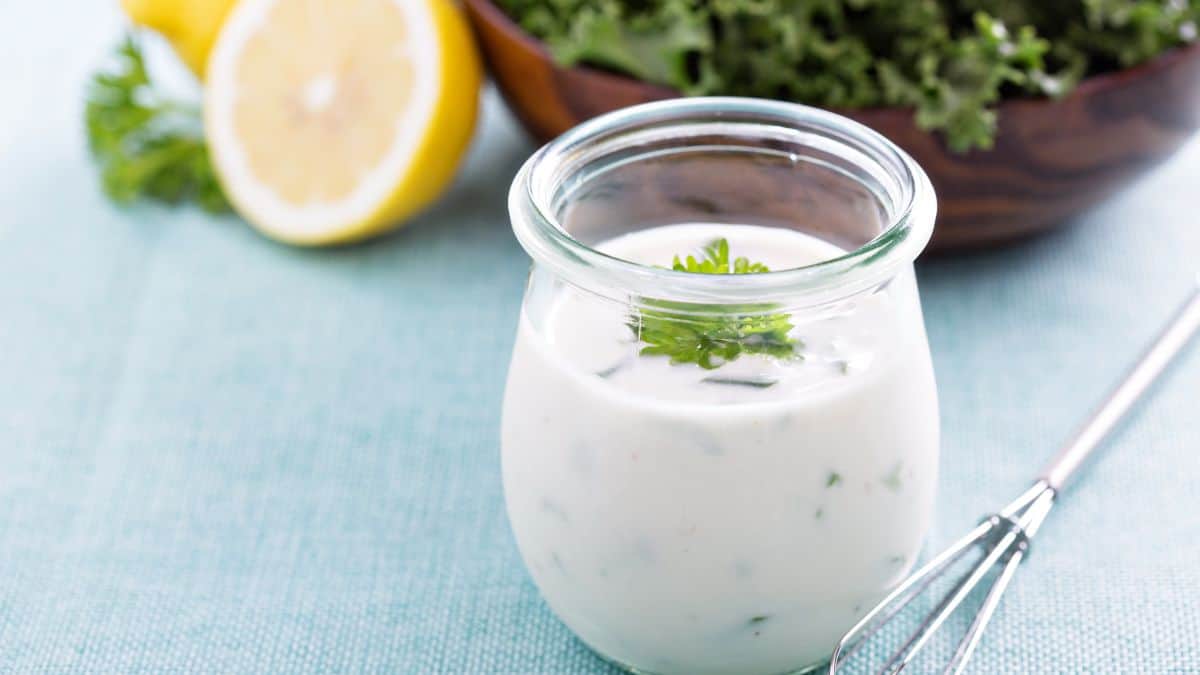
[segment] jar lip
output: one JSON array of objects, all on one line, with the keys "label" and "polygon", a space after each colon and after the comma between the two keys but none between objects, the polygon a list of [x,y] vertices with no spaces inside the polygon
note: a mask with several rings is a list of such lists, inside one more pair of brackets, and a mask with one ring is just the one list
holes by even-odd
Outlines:
[{"label": "jar lip", "polygon": [[[605,295],[667,298],[687,302],[743,302],[786,301],[793,305],[804,295],[816,303],[851,295],[888,281],[901,267],[912,263],[930,239],[936,213],[936,197],[927,175],[911,157],[880,133],[841,115],[799,104],[763,99],[735,97],[693,97],[647,103],[617,110],[580,124],[543,146],[526,161],[514,180],[509,195],[509,208],[515,235],[531,257],[571,283]],[[831,140],[866,157],[876,165],[899,175],[900,199],[888,211],[888,221],[874,238],[841,256],[799,267],[750,275],[702,275],[649,266],[606,254],[575,239],[555,217],[550,202],[556,188],[563,183],[559,168],[586,147],[641,129],[693,125],[701,123],[750,125],[821,133]]]}]

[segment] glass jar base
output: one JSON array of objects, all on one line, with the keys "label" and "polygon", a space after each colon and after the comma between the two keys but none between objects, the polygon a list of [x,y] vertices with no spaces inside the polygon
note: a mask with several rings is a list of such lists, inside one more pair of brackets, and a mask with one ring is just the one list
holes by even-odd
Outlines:
[{"label": "glass jar base", "polygon": [[[630,675],[668,675],[659,672],[641,669],[607,656],[589,645],[581,639],[576,638],[591,652],[605,662]],[[771,675],[809,675],[824,669],[830,661],[822,660],[799,668],[770,674]]]}]

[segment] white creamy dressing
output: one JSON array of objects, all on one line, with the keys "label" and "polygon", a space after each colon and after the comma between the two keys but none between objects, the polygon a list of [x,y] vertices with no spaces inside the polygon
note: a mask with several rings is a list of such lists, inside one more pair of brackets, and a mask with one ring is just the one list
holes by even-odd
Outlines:
[{"label": "white creamy dressing", "polygon": [[[906,269],[884,288],[828,307],[791,311],[797,356],[786,359],[747,354],[714,370],[637,354],[642,345],[627,324],[631,308],[562,284],[536,318],[528,305],[522,314],[505,398],[502,435],[504,483],[509,515],[522,554],[543,596],[563,621],[594,649],[628,666],[652,673],[765,675],[791,671],[826,659],[838,637],[910,570],[930,522],[937,473],[938,429],[935,387],[912,272]],[[839,248],[801,233],[761,227],[699,224],[663,226],[614,239],[595,247],[611,255],[647,265],[668,265],[675,254],[693,252],[720,236],[729,240],[731,257],[744,256],[780,271],[841,255]],[[728,380],[770,382],[770,386],[731,385]]]}]

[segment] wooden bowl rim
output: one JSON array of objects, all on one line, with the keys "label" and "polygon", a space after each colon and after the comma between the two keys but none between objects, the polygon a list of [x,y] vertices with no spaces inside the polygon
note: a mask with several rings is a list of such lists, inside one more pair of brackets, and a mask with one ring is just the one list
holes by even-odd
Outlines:
[{"label": "wooden bowl rim", "polygon": [[[1046,106],[1078,98],[1087,98],[1113,88],[1118,88],[1133,80],[1168,69],[1178,62],[1200,55],[1200,41],[1173,48],[1141,64],[1084,78],[1066,96],[1057,99],[1048,97],[1030,98],[1011,98],[1002,100],[995,106],[998,111],[1008,108]],[[484,20],[506,33],[509,38],[518,42],[558,68],[587,72],[591,76],[618,81],[636,86],[663,96],[682,97],[681,92],[665,85],[645,82],[629,76],[588,66],[562,66],[556,63],[544,43],[526,32],[491,0],[463,0],[467,5],[482,16]],[[893,106],[837,108],[840,113],[882,114],[903,112],[911,115],[912,108]]]}]

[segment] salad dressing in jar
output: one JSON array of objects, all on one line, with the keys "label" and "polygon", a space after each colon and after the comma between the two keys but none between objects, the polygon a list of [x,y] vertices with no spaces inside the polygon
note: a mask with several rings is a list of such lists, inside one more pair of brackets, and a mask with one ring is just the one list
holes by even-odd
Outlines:
[{"label": "salad dressing in jar", "polygon": [[630,108],[584,124],[537,152],[520,172],[510,196],[514,230],[534,260],[511,363],[502,420],[503,479],[509,516],[524,562],[550,608],[587,644],[610,661],[642,673],[767,675],[805,670],[823,662],[842,633],[910,571],[930,524],[937,475],[938,439],[937,397],[912,267],[932,228],[935,197],[918,166],[879,135],[835,115],[791,104],[747,99],[685,99]]}]

